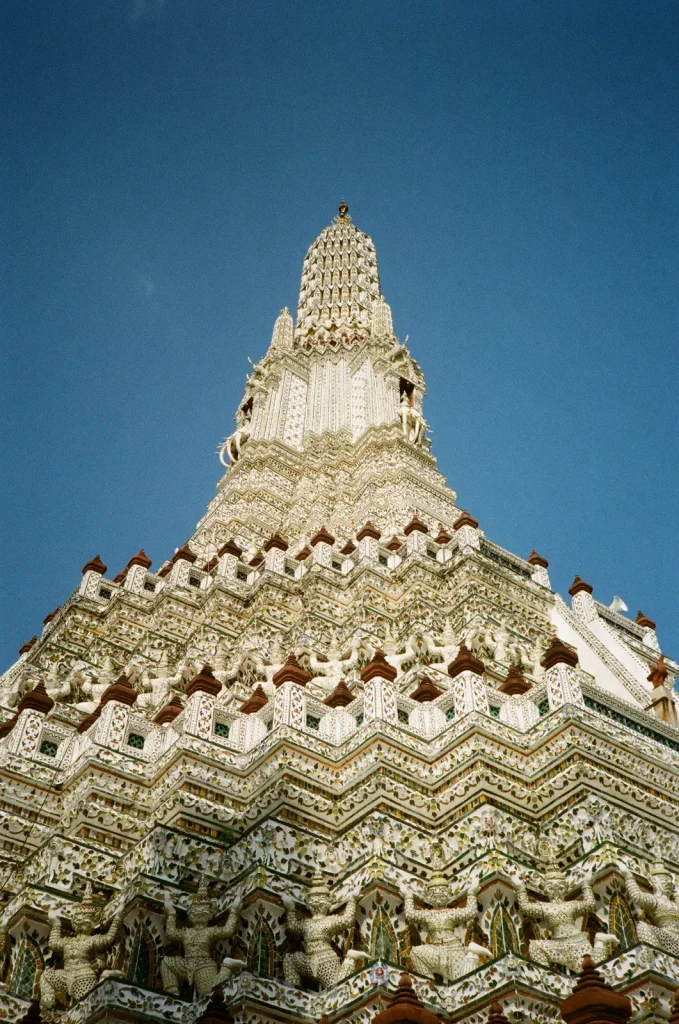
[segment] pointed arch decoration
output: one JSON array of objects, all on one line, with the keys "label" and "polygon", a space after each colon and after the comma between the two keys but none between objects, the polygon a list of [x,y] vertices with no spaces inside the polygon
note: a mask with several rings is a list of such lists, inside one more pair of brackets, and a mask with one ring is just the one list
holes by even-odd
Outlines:
[{"label": "pointed arch decoration", "polygon": [[131,984],[138,985],[148,988],[156,988],[157,959],[155,942],[148,928],[143,923],[139,928],[131,951],[128,970],[128,979]]},{"label": "pointed arch decoration", "polygon": [[612,897],[610,903],[609,929],[618,939],[621,952],[637,944],[638,940],[636,928],[633,916],[627,901],[621,893],[617,892]]},{"label": "pointed arch decoration", "polygon": [[44,959],[37,943],[26,936],[22,941],[16,957],[9,987],[14,994],[24,999],[31,1000],[38,997],[38,987],[40,975],[44,967]]},{"label": "pointed arch decoration", "polygon": [[371,954],[374,959],[387,961],[391,963],[397,963],[398,941],[392,924],[382,907],[378,907],[373,922],[371,940]]},{"label": "pointed arch decoration", "polygon": [[266,920],[260,917],[254,930],[248,951],[247,960],[250,971],[257,976],[267,978],[274,978],[276,974],[276,950],[274,934],[270,926]]},{"label": "pointed arch decoration", "polygon": [[517,929],[510,915],[504,906],[497,904],[493,913],[490,926],[490,941],[491,949],[494,958],[499,958],[510,952],[520,952],[520,944]]}]

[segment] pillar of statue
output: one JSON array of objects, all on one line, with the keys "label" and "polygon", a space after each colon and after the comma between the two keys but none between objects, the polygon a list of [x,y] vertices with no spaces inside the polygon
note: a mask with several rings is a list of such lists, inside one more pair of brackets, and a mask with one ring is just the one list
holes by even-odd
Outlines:
[{"label": "pillar of statue", "polygon": [[[481,956],[492,957],[490,950],[474,942],[465,945],[456,932],[456,928],[476,920],[478,885],[472,885],[468,891],[465,904],[458,908],[450,907],[453,899],[451,886],[438,864],[423,892],[432,909],[416,909],[413,894],[410,890],[403,890],[405,920],[410,924],[427,929],[430,942],[412,947],[411,958],[414,970],[418,973],[432,978],[438,974],[448,983],[479,967]],[[435,852],[432,856],[434,863],[438,859]]]},{"label": "pillar of statue", "polygon": [[627,893],[631,903],[646,914],[651,923],[642,920],[637,923],[637,933],[640,940],[668,951],[675,956],[679,956],[679,904],[672,876],[662,861],[658,861],[652,867],[650,871],[654,893],[643,892],[638,885],[631,871],[624,865],[619,868],[625,880]]},{"label": "pillar of statue", "polygon": [[241,903],[239,899],[234,902],[224,925],[209,926],[210,920],[215,916],[216,908],[208,893],[207,881],[203,876],[196,894],[190,897],[188,911],[189,927],[178,927],[176,916],[169,894],[165,895],[166,935],[170,941],[180,943],[184,950],[184,956],[163,957],[160,967],[163,989],[175,995],[179,995],[179,983],[183,981],[193,988],[198,995],[203,995],[230,979],[232,971],[246,966],[245,961],[226,957],[219,964],[211,955],[212,947],[220,941],[234,936],[240,917]]},{"label": "pillar of statue", "polygon": [[608,933],[597,933],[593,947],[586,931],[581,930],[579,919],[596,911],[596,904],[590,878],[586,878],[582,886],[582,897],[578,900],[565,900],[567,885],[565,875],[553,861],[544,874],[544,889],[549,902],[544,903],[528,899],[523,881],[517,885],[517,903],[523,919],[545,923],[549,937],[542,939],[532,939],[529,944],[529,958],[548,966],[559,964],[579,973],[585,955],[590,955],[596,964],[610,956],[617,943],[617,937]]},{"label": "pillar of statue", "polygon": [[103,908],[92,901],[92,886],[88,881],[82,901],[70,911],[69,916],[75,935],[63,936],[60,916],[54,912],[48,916],[51,926],[48,943],[51,952],[63,955],[63,968],[46,967],[40,979],[40,1002],[46,1008],[55,1007],[57,993],[67,994],[74,1002],[84,997],[97,983],[102,973],[109,977],[120,972],[102,972],[95,959],[96,955],[108,949],[114,942],[121,922],[122,912],[116,912],[104,934],[91,934],[103,916]]},{"label": "pillar of statue", "polygon": [[293,900],[289,897],[283,897],[283,904],[286,909],[286,926],[289,933],[302,938],[305,951],[286,954],[284,958],[284,975],[287,983],[300,987],[304,978],[316,980],[322,990],[331,987],[357,969],[357,961],[365,958],[366,954],[356,950],[349,950],[342,961],[330,942],[333,938],[354,925],[357,911],[358,893],[351,894],[343,913],[329,914],[331,903],[330,890],[322,875],[317,874],[314,878],[305,902],[311,913],[311,918],[305,918],[298,914]]}]

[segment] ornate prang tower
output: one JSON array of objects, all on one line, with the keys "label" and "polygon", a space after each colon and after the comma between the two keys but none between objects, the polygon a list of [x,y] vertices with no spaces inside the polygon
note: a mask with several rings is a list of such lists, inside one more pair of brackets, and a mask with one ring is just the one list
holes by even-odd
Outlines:
[{"label": "ornate prang tower", "polygon": [[605,992],[612,1020],[664,1022],[679,975],[679,899],[673,883],[679,868],[679,731],[673,682],[679,666],[660,652],[653,621],[640,613],[634,621],[595,601],[591,586],[576,576],[567,602],[551,590],[546,558],[514,555],[489,540],[438,472],[423,414],[424,378],[412,355],[394,334],[390,309],[381,293],[375,248],[342,206],[304,259],[296,323],[286,308],[276,320],[271,345],[247,379],[234,430],[218,449],[226,471],[197,529],[156,572],[142,549],[111,579],[99,555],[87,562],[79,585],[0,680],[0,890],[0,1017],[37,1020],[82,1024],[137,1021],[335,1022],[468,1020],[492,1021],[554,1021],[588,955],[581,987],[563,1012],[575,1022],[589,991]]}]

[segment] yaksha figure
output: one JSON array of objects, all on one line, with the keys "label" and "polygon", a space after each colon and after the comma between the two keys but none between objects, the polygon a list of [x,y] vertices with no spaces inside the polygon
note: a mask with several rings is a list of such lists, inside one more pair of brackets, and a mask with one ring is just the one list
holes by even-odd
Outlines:
[{"label": "yaksha figure", "polygon": [[343,961],[331,944],[331,939],[353,925],[356,919],[358,892],[349,897],[345,911],[341,914],[328,914],[331,904],[329,887],[318,873],[314,878],[305,902],[312,914],[311,918],[303,918],[296,911],[294,901],[289,897],[283,896],[283,904],[287,911],[286,920],[287,929],[292,935],[301,936],[304,944],[304,952],[287,953],[284,958],[284,975],[287,983],[300,987],[304,978],[316,980],[321,989],[332,987],[356,970],[356,961],[365,958],[366,954],[355,950],[348,950]]},{"label": "yaksha figure", "polygon": [[679,903],[671,874],[662,862],[657,862],[651,869],[654,892],[650,894],[641,890],[629,869],[625,865],[620,868],[621,873],[625,879],[627,893],[630,900],[635,906],[646,913],[652,923],[640,920],[637,924],[637,933],[640,940],[661,948],[669,952],[675,956],[679,956]]},{"label": "yaksha figure", "polygon": [[92,934],[102,915],[102,908],[92,902],[92,886],[88,881],[83,900],[70,911],[70,918],[75,934],[71,936],[62,936],[60,916],[51,913],[49,919],[51,926],[48,942],[51,951],[63,955],[63,969],[49,968],[44,969],[40,982],[40,1003],[47,1008],[55,1007],[57,993],[68,994],[73,1002],[80,1000],[96,985],[101,974],[109,977],[120,972],[102,971],[96,960],[96,954],[103,952],[113,944],[119,929],[122,913],[114,915],[106,932],[96,935]]},{"label": "yaksha figure", "polygon": [[234,936],[239,921],[242,901],[236,899],[224,924],[210,927],[209,922],[215,916],[216,908],[208,893],[207,881],[202,877],[197,893],[190,898],[188,913],[190,927],[177,927],[176,914],[169,895],[165,894],[166,936],[170,941],[181,943],[185,956],[163,957],[160,967],[163,988],[171,994],[179,995],[179,981],[185,981],[200,995],[206,994],[229,980],[233,970],[247,966],[242,960],[225,957],[219,965],[211,955],[212,947],[220,941]]},{"label": "yaksha figure", "polygon": [[465,906],[458,908],[451,908],[453,898],[451,885],[438,866],[424,890],[424,896],[433,909],[419,910],[415,908],[413,892],[403,889],[405,919],[408,924],[428,929],[429,943],[412,947],[411,958],[415,972],[431,978],[438,974],[448,983],[478,968],[481,956],[492,957],[490,950],[474,942],[464,945],[455,929],[476,920],[478,885],[474,883],[468,891]]},{"label": "yaksha figure", "polygon": [[517,903],[524,919],[542,922],[546,925],[550,937],[546,939],[531,939],[529,945],[529,958],[548,966],[560,964],[576,972],[581,971],[583,956],[590,955],[597,964],[610,956],[617,943],[617,937],[607,933],[597,933],[592,948],[588,934],[580,929],[579,919],[595,912],[596,902],[589,877],[583,882],[581,899],[566,901],[567,882],[564,874],[554,862],[545,872],[544,887],[549,902],[545,903],[530,900],[527,896],[525,885],[521,882],[517,887]]}]

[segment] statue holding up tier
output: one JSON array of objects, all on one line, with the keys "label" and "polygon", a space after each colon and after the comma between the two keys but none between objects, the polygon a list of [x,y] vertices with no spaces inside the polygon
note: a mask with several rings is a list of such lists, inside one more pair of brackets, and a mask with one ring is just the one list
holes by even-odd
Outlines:
[{"label": "statue holding up tier", "polygon": [[105,934],[92,934],[102,915],[102,907],[92,902],[92,885],[87,882],[82,902],[74,907],[69,914],[75,936],[62,936],[61,920],[58,914],[53,913],[48,916],[51,926],[48,943],[51,952],[63,954],[63,969],[46,967],[40,979],[40,1002],[46,1008],[54,1008],[56,1001],[56,994],[61,993],[69,995],[73,1002],[83,998],[98,982],[100,977],[110,977],[122,973],[115,971],[102,971],[96,960],[96,954],[101,953],[110,947],[115,940],[119,929],[122,915],[121,910],[114,915]]},{"label": "statue holding up tier", "polygon": [[661,860],[651,867],[651,874],[654,893],[642,892],[628,867],[621,866],[620,871],[625,880],[627,894],[631,902],[639,909],[645,912],[652,922],[641,921],[637,922],[637,933],[640,940],[668,951],[675,956],[679,956],[679,903],[671,874]]},{"label": "statue holding up tier", "polygon": [[583,956],[590,955],[596,963],[600,963],[611,955],[618,939],[612,934],[601,932],[596,934],[593,947],[586,931],[581,930],[579,919],[596,911],[596,904],[590,877],[583,881],[581,899],[566,901],[567,882],[565,876],[556,863],[552,862],[547,868],[544,878],[544,889],[549,901],[545,903],[531,900],[527,896],[525,884],[521,881],[517,887],[517,901],[519,909],[524,919],[545,923],[550,937],[546,939],[531,939],[529,943],[529,957],[545,966],[562,965],[576,972],[581,971]]},{"label": "statue holding up tier", "polygon": [[481,956],[492,957],[490,950],[474,942],[465,945],[456,933],[456,929],[475,920],[477,915],[478,884],[473,884],[467,892],[467,899],[463,907],[456,908],[450,907],[453,900],[452,888],[442,870],[440,852],[435,850],[431,857],[436,868],[424,890],[424,897],[433,909],[420,910],[415,907],[413,893],[407,889],[402,890],[406,923],[419,927],[427,927],[429,943],[414,946],[411,950],[412,967],[416,972],[431,978],[438,974],[447,982],[451,982],[479,967]]},{"label": "statue holding up tier", "polygon": [[286,926],[290,934],[303,938],[304,952],[287,953],[284,958],[284,976],[287,983],[300,987],[304,978],[316,980],[321,989],[331,988],[357,969],[356,961],[366,958],[366,954],[355,950],[348,950],[343,961],[331,944],[331,939],[355,924],[359,893],[350,894],[344,913],[329,914],[331,903],[329,887],[319,873],[314,878],[305,902],[312,914],[311,918],[303,918],[297,913],[293,899],[285,895],[282,901],[286,911]]},{"label": "statue holding up tier", "polygon": [[203,876],[196,894],[190,897],[188,913],[189,927],[178,927],[174,908],[169,895],[165,893],[166,935],[170,941],[181,943],[185,956],[164,957],[160,966],[163,989],[174,995],[179,995],[179,981],[185,981],[200,995],[206,994],[229,980],[234,969],[240,969],[247,965],[242,960],[225,957],[219,965],[211,955],[212,947],[219,941],[233,937],[239,922],[241,907],[240,899],[235,901],[224,924],[210,927],[209,922],[215,916],[216,908],[208,893],[207,881]]}]

